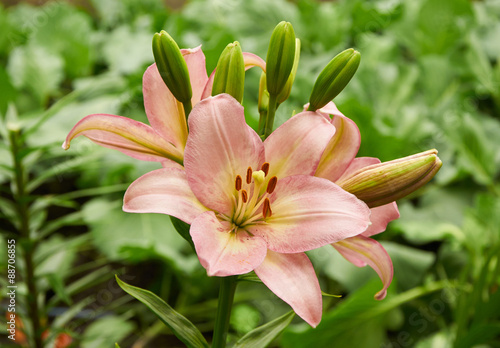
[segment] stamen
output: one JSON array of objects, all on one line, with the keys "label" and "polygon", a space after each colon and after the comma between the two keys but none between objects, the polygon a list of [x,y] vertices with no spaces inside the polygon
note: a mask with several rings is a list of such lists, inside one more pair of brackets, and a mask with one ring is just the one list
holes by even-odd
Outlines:
[{"label": "stamen", "polygon": [[242,187],[242,179],[240,175],[237,175],[236,178],[235,183],[235,187],[237,191],[240,191]]},{"label": "stamen", "polygon": [[248,167],[246,177],[246,183],[249,184],[251,183],[252,177],[252,172],[253,172],[251,167]]},{"label": "stamen", "polygon": [[264,201],[263,206],[263,210],[262,214],[265,219],[268,215],[268,213],[270,217],[271,215],[270,202],[268,198],[267,197]]},{"label": "stamen", "polygon": [[241,191],[242,195],[242,199],[243,203],[247,203],[248,199],[248,194],[246,190],[243,190]]},{"label": "stamen", "polygon": [[266,177],[269,171],[269,167],[271,165],[267,162],[266,162],[262,165],[261,169],[264,173]]},{"label": "stamen", "polygon": [[270,194],[273,192],[276,187],[277,183],[277,178],[278,177],[274,176],[269,180],[266,191],[269,195]]}]

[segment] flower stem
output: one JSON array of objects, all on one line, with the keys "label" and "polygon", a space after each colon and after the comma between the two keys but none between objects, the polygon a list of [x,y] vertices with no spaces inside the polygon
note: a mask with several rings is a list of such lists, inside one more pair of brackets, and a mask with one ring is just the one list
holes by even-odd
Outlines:
[{"label": "flower stem", "polygon": [[261,132],[262,138],[264,141],[272,132],[274,123],[276,108],[277,110],[277,96],[275,95],[270,95],[269,98],[268,110],[267,117],[265,121],[264,128]]},{"label": "flower stem", "polygon": [[225,348],[226,344],[227,334],[228,333],[230,316],[233,303],[237,280],[237,276],[231,276],[227,277],[222,277],[221,280],[219,293],[218,306],[216,316],[212,346],[212,348]]},{"label": "flower stem", "polygon": [[39,348],[43,348],[43,343],[41,337],[41,333],[40,318],[37,300],[38,294],[34,272],[34,264],[33,259],[35,244],[31,239],[29,225],[29,213],[27,201],[26,190],[25,173],[20,154],[19,142],[20,142],[20,130],[10,130],[9,139],[11,143],[11,148],[14,165],[15,177],[15,191],[13,194],[16,204],[18,216],[20,221],[20,235],[25,240],[23,254],[25,265],[25,280],[28,291],[26,300],[28,305],[28,316],[31,320],[32,326],[33,339],[34,347]]}]

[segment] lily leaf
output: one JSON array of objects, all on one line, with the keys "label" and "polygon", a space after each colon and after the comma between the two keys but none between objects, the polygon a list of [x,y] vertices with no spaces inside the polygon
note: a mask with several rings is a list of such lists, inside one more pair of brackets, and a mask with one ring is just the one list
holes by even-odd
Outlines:
[{"label": "lily leaf", "polygon": [[132,286],[122,281],[116,276],[117,283],[123,290],[140,301],[151,309],[165,325],[169,327],[176,336],[178,338],[188,347],[198,348],[201,347],[207,348],[209,347],[207,342],[199,330],[187,319],[175,310],[155,294],[147,290]]},{"label": "lily leaf", "polygon": [[295,314],[292,310],[284,315],[251,331],[241,338],[232,348],[264,348],[269,344],[289,325]]},{"label": "lily leaf", "polygon": [[191,237],[189,232],[190,228],[190,225],[177,218],[170,216],[170,217],[172,224],[178,233],[190,244],[194,251],[195,248]]}]

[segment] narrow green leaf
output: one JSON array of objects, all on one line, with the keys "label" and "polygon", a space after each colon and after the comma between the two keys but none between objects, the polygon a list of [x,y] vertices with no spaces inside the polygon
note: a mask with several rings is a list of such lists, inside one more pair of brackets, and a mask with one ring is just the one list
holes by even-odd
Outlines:
[{"label": "narrow green leaf", "polygon": [[57,316],[53,323],[50,326],[55,329],[60,329],[64,327],[68,323],[79,314],[81,313],[83,309],[96,301],[96,295],[92,295],[87,297],[86,297],[77,303],[74,304],[61,314]]},{"label": "narrow green leaf", "polygon": [[244,336],[235,344],[233,348],[264,348],[269,344],[289,325],[295,314],[293,310],[284,315],[251,331]]},{"label": "narrow green leaf", "polygon": [[120,348],[120,345],[119,347],[118,343],[115,342],[115,348]]},{"label": "narrow green leaf", "polygon": [[64,301],[67,305],[71,305],[72,303],[71,299],[67,291],[66,290],[63,279],[56,273],[51,273],[47,275],[47,278],[51,287],[59,298]]},{"label": "narrow green leaf", "polygon": [[165,325],[169,327],[176,336],[178,338],[189,347],[197,348],[200,347],[208,348],[209,347],[207,342],[199,330],[187,319],[179,313],[177,312],[164,301],[152,292],[136,287],[129,285],[122,281],[116,276],[117,283],[123,290],[140,301],[151,309]]}]

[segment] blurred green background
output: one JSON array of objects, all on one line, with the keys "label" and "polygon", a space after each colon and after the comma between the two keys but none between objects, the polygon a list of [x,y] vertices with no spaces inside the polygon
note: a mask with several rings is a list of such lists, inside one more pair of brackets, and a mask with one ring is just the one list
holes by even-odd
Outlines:
[{"label": "blurred green background", "polygon": [[[217,279],[209,278],[186,242],[176,233],[167,215],[122,213],[122,195],[130,182],[159,165],[137,161],[81,138],[67,152],[60,148],[67,133],[78,120],[91,113],[117,114],[146,122],[142,99],[141,78],[146,67],[153,62],[151,43],[153,33],[166,29],[183,49],[203,45],[209,74],[213,69],[225,45],[238,39],[243,49],[265,58],[271,31],[280,20],[290,21],[302,43],[300,64],[290,99],[277,110],[278,124],[305,105],[319,71],[339,52],[352,46],[361,52],[361,66],[349,86],[334,100],[341,111],[358,123],[362,138],[360,156],[378,157],[385,161],[436,147],[444,165],[430,185],[398,203],[402,216],[377,237],[394,260],[395,278],[385,301],[376,302],[372,297],[382,286],[373,269],[353,267],[329,246],[309,253],[326,294],[343,294],[342,298],[325,297],[323,322],[314,331],[297,317],[271,347],[466,347],[500,347],[500,60],[500,0],[432,0],[316,1],[218,0],[202,1],[120,0],[56,1],[4,1],[0,5],[0,215],[2,237],[0,241],[0,294],[2,313],[7,307],[7,238],[17,239],[18,315],[25,320],[28,337],[30,320],[39,320],[39,328],[48,330],[47,347],[62,333],[72,336],[72,347],[112,347],[116,341],[123,347],[180,347],[184,346],[141,304],[122,292],[113,279],[115,273],[131,284],[152,290],[196,324],[210,340],[218,289]],[[289,307],[260,283],[240,282],[231,320],[230,341],[288,311]],[[256,126],[259,72],[251,70],[246,75],[244,104],[248,123]],[[27,310],[31,286],[36,286],[39,319],[34,319]],[[7,339],[5,320],[0,320],[1,346],[17,346]],[[27,279],[26,257],[35,261],[31,285]]]}]

